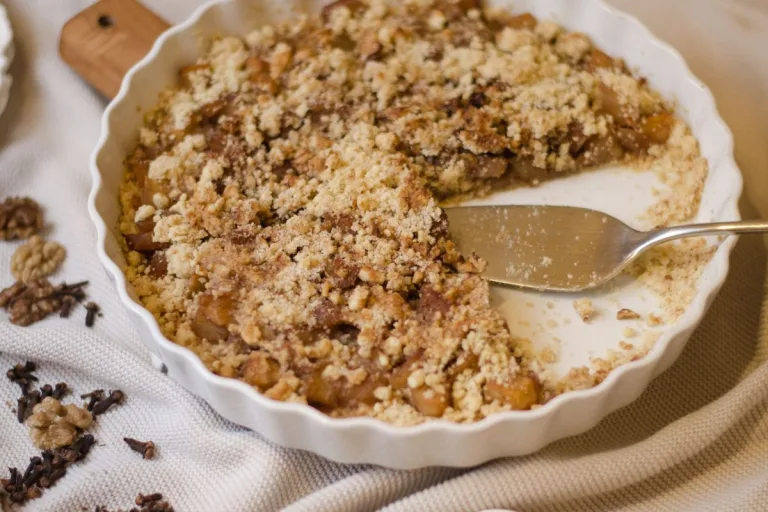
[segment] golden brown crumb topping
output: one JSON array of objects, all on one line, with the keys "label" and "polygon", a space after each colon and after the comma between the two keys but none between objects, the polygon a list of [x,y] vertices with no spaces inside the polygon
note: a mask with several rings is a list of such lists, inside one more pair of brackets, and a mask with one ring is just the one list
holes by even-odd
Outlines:
[{"label": "golden brown crumb topping", "polygon": [[158,107],[148,115],[137,146],[129,157],[121,196],[129,280],[170,339],[195,351],[213,372],[245,381],[273,399],[304,402],[335,416],[368,415],[401,424],[417,423],[429,416],[470,422],[500,410],[528,409],[560,392],[537,377],[500,315],[491,307],[481,259],[458,253],[448,235],[447,219],[436,201],[467,194],[478,195],[513,181],[533,182],[618,160],[667,157],[667,140],[686,138],[686,130],[656,93],[618,61],[594,47],[588,37],[533,18],[483,10],[477,0],[341,1],[326,7],[320,15],[259,28],[244,38],[218,38],[197,62],[180,70],[179,86],[165,92]]}]

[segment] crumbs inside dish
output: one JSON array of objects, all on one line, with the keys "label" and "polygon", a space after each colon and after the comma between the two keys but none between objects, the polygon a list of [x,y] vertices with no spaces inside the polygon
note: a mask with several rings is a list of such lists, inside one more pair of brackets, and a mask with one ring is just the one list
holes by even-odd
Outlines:
[{"label": "crumbs inside dish", "polygon": [[[141,129],[138,145],[128,157],[120,197],[128,279],[167,337],[195,352],[213,373],[245,381],[272,399],[305,403],[333,416],[370,416],[404,426],[435,418],[468,423],[500,411],[536,408],[561,392],[598,383],[622,358],[604,364],[601,371],[572,372],[565,380],[550,378],[489,303],[489,285],[480,275],[486,263],[472,255],[457,253],[438,200],[483,194],[511,183],[530,184],[620,160],[653,169],[671,186],[649,213],[657,225],[681,222],[696,214],[707,167],[690,132],[665,101],[620,61],[595,48],[587,36],[532,17],[485,9],[478,1],[341,0],[324,8],[322,13],[256,29],[244,38],[226,37],[214,40],[196,63],[180,69],[178,86],[165,92]],[[680,262],[657,252],[658,264],[638,269],[639,277],[664,284],[664,268]],[[692,287],[704,259],[675,281]]]}]

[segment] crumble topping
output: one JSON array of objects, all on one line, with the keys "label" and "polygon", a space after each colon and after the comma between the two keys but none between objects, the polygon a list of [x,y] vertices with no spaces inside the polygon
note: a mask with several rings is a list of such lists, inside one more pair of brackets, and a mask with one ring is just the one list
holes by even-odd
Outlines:
[{"label": "crumble topping", "polygon": [[[636,330],[630,327],[625,327],[623,331],[623,335],[628,338],[632,338],[633,337],[637,334]],[[626,349],[628,349],[627,350],[632,348],[631,344],[628,348],[626,347],[621,347]]]},{"label": "crumble topping", "polygon": [[[200,60],[179,70],[179,87],[166,90],[139,133],[138,144],[127,159],[121,201],[128,280],[169,339],[194,351],[212,372],[245,381],[271,398],[308,404],[334,416],[370,415],[397,424],[415,424],[433,416],[466,423],[503,410],[530,409],[567,390],[594,385],[601,377],[579,369],[562,382],[542,377],[539,359],[551,362],[558,356],[551,350],[532,355],[490,305],[488,284],[480,275],[486,263],[473,255],[460,255],[449,237],[447,220],[437,201],[481,195],[514,182],[531,184],[611,162],[635,163],[654,169],[672,189],[648,215],[660,224],[684,220],[696,212],[706,168],[695,140],[667,103],[622,63],[594,47],[588,37],[524,15],[482,9],[479,1],[341,0],[323,8],[322,15],[259,28],[244,38],[224,37],[213,41]],[[636,271],[651,283],[657,259],[672,272],[677,260],[656,255]],[[587,298],[574,304],[585,321],[595,312]]]},{"label": "crumble topping", "polygon": [[638,319],[640,318],[640,314],[630,309],[626,308],[623,308],[619,310],[618,309],[616,317],[619,320],[627,320]]},{"label": "crumble topping", "polygon": [[574,308],[581,318],[583,322],[588,322],[595,316],[597,312],[591,300],[587,298],[581,298],[573,301],[573,306]]}]

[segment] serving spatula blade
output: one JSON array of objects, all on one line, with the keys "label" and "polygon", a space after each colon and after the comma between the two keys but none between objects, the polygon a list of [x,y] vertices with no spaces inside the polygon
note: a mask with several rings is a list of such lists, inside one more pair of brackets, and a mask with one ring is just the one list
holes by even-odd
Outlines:
[{"label": "serving spatula blade", "polygon": [[577,207],[508,205],[501,206],[446,207],[450,233],[459,250],[466,255],[474,253],[486,260],[487,266],[483,274],[490,281],[519,287],[553,291],[579,291],[601,285],[619,274],[624,268],[644,251],[656,245],[680,238],[695,236],[767,233],[768,221],[742,221],[681,225],[644,232],[635,230],[614,217],[598,211]]},{"label": "serving spatula blade", "polygon": [[579,291],[596,285],[618,274],[617,264],[627,257],[627,246],[636,245],[642,234],[633,230],[614,218],[593,210],[562,206],[475,206],[447,208],[450,235],[463,254],[475,253],[487,261],[484,276],[490,281],[528,288],[558,291]]}]

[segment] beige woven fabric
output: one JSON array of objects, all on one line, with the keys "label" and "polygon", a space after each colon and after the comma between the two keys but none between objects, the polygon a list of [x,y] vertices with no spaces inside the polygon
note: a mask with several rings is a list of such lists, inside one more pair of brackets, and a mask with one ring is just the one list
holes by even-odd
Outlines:
[{"label": "beige woven fabric", "polygon": [[[743,237],[735,249],[728,281],[676,364],[656,380],[637,402],[605,419],[598,427],[583,435],[561,441],[530,457],[496,461],[471,470],[432,468],[406,472],[363,466],[339,466],[307,453],[282,449],[218,417],[207,405],[152,368],[145,348],[132,328],[94,254],[94,235],[84,207],[90,184],[87,168],[89,154],[97,138],[103,101],[57,59],[56,34],[66,19],[89,4],[88,0],[6,0],[17,35],[18,55],[13,67],[15,81],[8,110],[0,118],[0,195],[28,194],[43,203],[52,228],[46,235],[66,245],[69,256],[57,279],[91,279],[89,292],[105,311],[92,330],[82,326],[82,308],[69,321],[55,318],[26,329],[11,326],[0,313],[0,370],[27,358],[39,362],[41,382],[67,381],[78,394],[96,388],[121,388],[128,394],[127,404],[99,418],[96,445],[88,459],[27,508],[36,511],[92,510],[97,505],[128,508],[137,492],[163,492],[179,511],[326,510],[467,511],[500,508],[519,511],[677,510],[768,511],[768,238]],[[736,134],[737,158],[747,182],[742,209],[745,217],[768,216],[768,4],[766,0],[610,0],[616,5],[639,16],[652,30],[682,51],[696,73],[714,90],[722,113]],[[9,410],[0,410],[0,477],[6,466],[23,465],[36,451]],[[185,19],[203,0],[144,0],[170,22]],[[158,446],[157,459],[146,462],[122,445],[122,436],[154,440]],[[10,283],[9,260],[15,244],[0,244],[0,287]],[[0,382],[0,404],[15,400],[18,390],[7,382]]]}]

